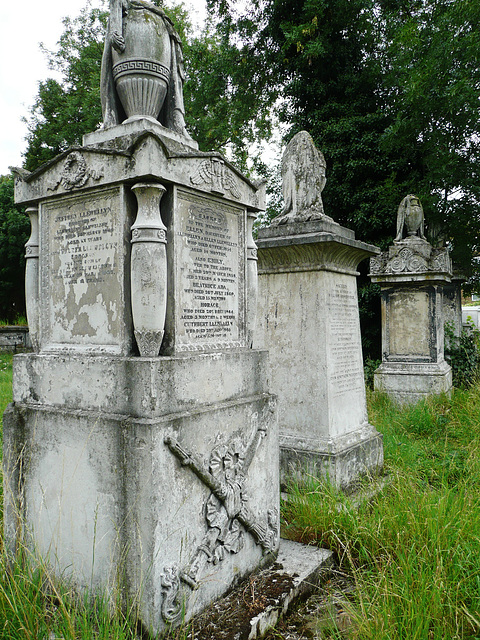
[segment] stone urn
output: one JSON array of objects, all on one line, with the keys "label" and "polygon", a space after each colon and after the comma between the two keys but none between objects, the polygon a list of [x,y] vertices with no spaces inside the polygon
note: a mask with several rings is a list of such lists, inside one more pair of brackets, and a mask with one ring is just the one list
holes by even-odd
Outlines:
[{"label": "stone urn", "polygon": [[124,52],[112,51],[113,65],[113,76],[117,92],[127,117],[126,122],[142,117],[150,117],[156,120],[162,108],[167,92],[171,69],[171,43],[170,36],[162,16],[144,7],[130,7],[123,25],[123,35],[125,43]]}]

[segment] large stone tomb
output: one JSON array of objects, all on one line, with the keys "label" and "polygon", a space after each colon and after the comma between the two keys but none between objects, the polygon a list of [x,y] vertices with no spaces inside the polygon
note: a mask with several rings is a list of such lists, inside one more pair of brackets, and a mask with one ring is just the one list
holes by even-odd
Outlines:
[{"label": "large stone tomb", "polygon": [[147,119],[139,119],[85,136],[85,145],[65,152],[33,173],[16,172],[16,201],[25,204],[32,222],[32,235],[27,245],[27,311],[35,352],[14,358],[13,400],[4,416],[5,543],[12,554],[23,543],[48,563],[57,575],[71,579],[77,588],[138,597],[141,622],[156,634],[192,616],[230,588],[239,579],[276,556],[279,538],[279,468],[275,399],[268,391],[266,353],[250,348],[255,320],[256,258],[251,231],[256,212],[264,207],[262,193],[217,154],[200,153],[192,140]]},{"label": "large stone tomb", "polygon": [[[386,392],[399,403],[414,403],[432,394],[449,393],[452,387],[452,376],[450,367],[444,358],[444,340],[445,306],[449,296],[453,298],[452,304],[456,305],[458,292],[451,293],[452,268],[448,250],[444,248],[432,248],[423,235],[423,210],[416,196],[408,195],[400,204],[397,238],[388,250],[370,260],[370,276],[373,282],[380,284],[382,312],[382,363],[373,376],[375,388]],[[408,235],[404,238],[402,232],[403,224],[407,227]],[[448,318],[453,318],[450,312]]]},{"label": "large stone tomb", "polygon": [[377,248],[356,240],[353,231],[345,229],[324,214],[320,195],[324,182],[324,161],[307,132],[301,132],[289,143],[282,162],[285,211],[271,226],[259,230],[257,243],[259,284],[256,344],[269,350],[271,385],[278,398],[281,469],[282,484],[290,477],[302,478],[306,474],[328,476],[331,482],[346,489],[352,489],[362,475],[379,473],[383,466],[382,436],[368,423],[356,280],[358,264],[361,260],[379,252]]}]

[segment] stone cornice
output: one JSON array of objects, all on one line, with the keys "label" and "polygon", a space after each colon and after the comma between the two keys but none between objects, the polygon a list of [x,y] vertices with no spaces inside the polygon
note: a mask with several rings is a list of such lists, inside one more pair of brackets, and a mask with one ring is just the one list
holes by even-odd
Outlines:
[{"label": "stone cornice", "polygon": [[325,270],[356,275],[358,265],[363,259],[379,253],[379,249],[375,246],[364,243],[357,240],[326,232],[319,232],[293,236],[270,238],[261,238],[257,239],[258,253],[258,274],[300,271],[312,271]]}]

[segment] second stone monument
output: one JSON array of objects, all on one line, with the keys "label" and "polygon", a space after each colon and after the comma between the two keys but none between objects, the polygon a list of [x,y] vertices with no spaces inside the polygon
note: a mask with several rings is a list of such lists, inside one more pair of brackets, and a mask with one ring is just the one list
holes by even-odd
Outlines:
[{"label": "second stone monument", "polygon": [[328,476],[331,482],[345,489],[352,489],[363,475],[379,473],[383,466],[382,436],[368,423],[356,280],[358,263],[362,260],[379,252],[378,248],[356,240],[353,231],[342,227],[324,213],[321,195],[325,182],[325,161],[308,132],[299,132],[288,145],[282,160],[284,211],[270,226],[259,230],[258,238],[259,280],[257,344],[269,350],[272,389],[278,396],[281,468],[282,483],[292,476],[300,479],[309,474]]}]

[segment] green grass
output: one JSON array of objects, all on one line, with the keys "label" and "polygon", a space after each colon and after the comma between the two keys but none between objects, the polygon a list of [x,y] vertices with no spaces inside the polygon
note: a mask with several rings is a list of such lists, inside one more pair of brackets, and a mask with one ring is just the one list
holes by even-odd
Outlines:
[{"label": "green grass", "polygon": [[[353,577],[358,587],[348,607],[353,626],[348,633],[349,640],[480,640],[480,385],[466,390],[456,390],[451,398],[434,398],[402,410],[393,405],[385,395],[371,392],[368,396],[370,422],[384,434],[385,466],[391,481],[379,495],[357,508],[352,499],[325,483],[311,477],[302,488],[292,487],[294,499],[283,505],[283,517],[286,530],[292,538],[333,549],[342,569]],[[81,598],[67,582],[55,582],[44,564],[25,553],[10,565],[2,548],[0,552],[0,639],[11,640],[49,638],[131,640],[135,638],[135,606],[126,607],[119,594],[114,606],[86,597]],[[11,400],[11,355],[0,355],[0,415]],[[330,637],[341,638],[341,634],[332,631]]]},{"label": "green grass", "polygon": [[334,549],[341,567],[354,578],[358,587],[349,612],[354,623],[348,638],[362,640],[449,640],[480,637],[480,388],[474,387],[469,390],[455,391],[452,398],[434,398],[403,410],[392,404],[386,396],[376,393],[369,394],[369,419],[384,435],[385,465],[392,482],[371,501],[355,508],[352,499],[326,484],[312,479],[303,488],[293,487],[294,500],[283,506],[283,515],[290,535],[299,540]]},{"label": "green grass", "polygon": [[27,326],[28,324],[26,317],[26,316],[20,314],[16,314],[18,315],[12,320],[8,320],[4,318],[0,318],[0,327],[5,326]]}]

